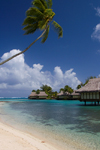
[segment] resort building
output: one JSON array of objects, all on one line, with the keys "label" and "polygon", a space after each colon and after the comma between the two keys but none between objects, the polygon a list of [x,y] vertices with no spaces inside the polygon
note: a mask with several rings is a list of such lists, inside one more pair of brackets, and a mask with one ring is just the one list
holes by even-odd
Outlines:
[{"label": "resort building", "polygon": [[46,99],[48,95],[43,91],[40,91],[39,95],[38,93],[38,99]]},{"label": "resort building", "polygon": [[70,99],[73,100],[80,100],[80,93],[76,93],[76,91],[75,91],[70,95]]},{"label": "resort building", "polygon": [[89,102],[95,102],[95,105],[97,101],[99,105],[100,97],[100,78],[92,78],[94,79],[90,79],[88,83],[84,86],[76,91],[78,93],[80,93],[80,101],[84,101],[86,105],[87,100]]},{"label": "resort building", "polygon": [[61,91],[61,92],[57,94],[57,99],[62,100],[64,99],[65,100],[69,98],[70,94],[71,93]]},{"label": "resort building", "polygon": [[37,92],[31,92],[31,93],[28,98],[31,99],[46,99],[48,95],[43,91],[39,91],[41,92],[38,94],[35,93]]},{"label": "resort building", "polygon": [[37,99],[37,95],[36,92],[31,92],[31,93],[28,98],[31,99]]}]

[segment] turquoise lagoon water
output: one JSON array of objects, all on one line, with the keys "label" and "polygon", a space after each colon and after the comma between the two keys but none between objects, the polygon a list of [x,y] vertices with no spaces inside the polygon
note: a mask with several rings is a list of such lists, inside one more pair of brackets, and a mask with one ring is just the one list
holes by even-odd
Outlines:
[{"label": "turquoise lagoon water", "polygon": [[72,145],[73,149],[75,146],[77,149],[88,150],[100,150],[100,106],[94,106],[90,105],[84,106],[84,104],[78,101],[67,101],[47,100],[29,100],[26,98],[10,98],[6,99],[2,98],[4,99],[0,99],[0,101],[4,101],[7,103],[3,103],[3,104],[0,108],[0,117],[2,121],[3,122],[13,127],[22,131],[24,131],[38,138],[38,137],[57,146],[63,150],[67,150],[67,145]]}]

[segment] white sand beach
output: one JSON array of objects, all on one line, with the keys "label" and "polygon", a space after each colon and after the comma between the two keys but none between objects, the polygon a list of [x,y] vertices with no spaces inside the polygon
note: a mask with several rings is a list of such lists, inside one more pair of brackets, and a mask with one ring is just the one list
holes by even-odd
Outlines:
[{"label": "white sand beach", "polygon": [[[91,150],[82,145],[71,140],[72,139],[67,139],[66,146],[62,144],[60,146],[59,140],[56,144],[55,142],[52,143],[46,139],[42,138],[42,136],[38,134],[37,138],[36,135],[32,134],[32,135],[28,133],[15,128],[8,124],[6,124],[0,117],[0,150]],[[2,101],[1,103],[0,101],[0,107],[1,109],[3,104],[4,106],[5,102]]]},{"label": "white sand beach", "polygon": [[[66,139],[66,142],[60,142],[60,139],[58,138],[55,139],[50,132],[46,138],[45,139],[43,134],[43,137],[41,133],[41,128],[37,130],[32,135],[31,133],[21,129],[25,127],[18,128],[17,129],[16,124],[14,128],[14,124],[10,124],[4,121],[3,119],[5,116],[5,114],[2,110],[2,106],[5,105],[5,102],[1,101],[0,104],[0,112],[1,116],[2,116],[3,113],[3,118],[1,117],[0,116],[0,150],[92,150],[97,149],[93,143],[92,146],[92,147],[85,144],[83,140],[83,143],[77,141],[70,138],[70,134]],[[36,129],[31,129],[34,130]],[[68,133],[69,135],[69,132]]]},{"label": "white sand beach", "polygon": [[[0,122],[0,150],[58,150],[58,148],[56,148],[51,145],[50,145],[44,141],[41,140],[43,139],[38,139],[33,136],[32,136],[28,134],[12,128],[12,127],[6,125]],[[68,146],[68,149],[66,150],[75,150],[75,149]],[[63,150],[63,148],[61,149]]]},{"label": "white sand beach", "polygon": [[[46,141],[45,141],[40,138],[40,139],[34,137],[34,136],[21,131],[17,130],[10,126],[6,124],[0,120],[0,150],[63,150],[63,148],[54,147],[54,145],[46,143]],[[66,150],[76,150],[72,148],[71,148],[68,144],[68,149]],[[2,107],[2,104],[3,106],[5,102],[0,102],[0,107]]]},{"label": "white sand beach", "polygon": [[13,127],[10,127],[1,123],[0,124],[0,150],[56,150],[56,149],[49,145],[45,143],[46,142],[38,139],[37,139],[34,137],[30,135],[17,130],[12,128]]}]

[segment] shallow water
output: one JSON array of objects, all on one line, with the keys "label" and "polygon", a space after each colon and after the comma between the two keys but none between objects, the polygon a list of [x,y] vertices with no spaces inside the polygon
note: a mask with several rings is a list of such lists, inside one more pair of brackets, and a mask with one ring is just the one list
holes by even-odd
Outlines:
[{"label": "shallow water", "polygon": [[[82,102],[76,101],[67,101],[47,100],[38,100],[18,99],[6,99],[7,102],[0,108],[0,118],[1,118],[3,122],[5,122],[13,127],[29,133],[35,135],[36,137],[40,137],[44,140],[51,142],[52,144],[57,143],[58,147],[62,147],[63,144],[63,146],[62,150],[65,150],[67,144],[72,145],[72,147],[77,147],[77,149],[84,149],[99,150],[100,148],[100,106],[90,106],[92,105],[84,106]],[[5,99],[0,99],[2,100],[0,101],[5,100]]]}]

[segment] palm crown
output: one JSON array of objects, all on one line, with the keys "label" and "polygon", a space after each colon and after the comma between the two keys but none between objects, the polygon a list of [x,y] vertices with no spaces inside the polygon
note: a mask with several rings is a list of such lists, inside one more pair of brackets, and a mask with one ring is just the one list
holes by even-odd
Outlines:
[{"label": "palm crown", "polygon": [[57,22],[53,20],[53,18],[55,15],[55,14],[51,8],[52,8],[52,0],[33,0],[32,5],[33,6],[26,11],[26,16],[27,16],[23,23],[24,26],[26,26],[22,29],[26,31],[25,34],[28,34],[33,33],[37,30],[39,29],[39,30],[43,31],[41,35],[34,41],[24,50],[19,53],[18,53],[14,55],[2,62],[0,64],[1,65],[7,62],[17,56],[27,51],[35,42],[41,38],[42,38],[42,41],[40,42],[44,43],[46,40],[47,39],[50,27],[50,22],[52,22],[52,26],[53,24],[55,30],[58,34],[58,36],[59,38],[63,36],[63,32],[61,27]]},{"label": "palm crown", "polygon": [[22,29],[26,31],[25,34],[35,33],[34,32],[39,29],[41,30],[44,30],[45,32],[43,36],[42,37],[42,42],[43,44],[46,40],[47,39],[50,27],[50,23],[51,21],[53,25],[58,34],[58,37],[62,37],[63,31],[62,33],[62,29],[61,27],[57,22],[53,21],[53,16],[54,18],[55,14],[51,8],[52,8],[52,0],[34,0],[32,3],[32,7],[27,10],[26,14],[27,16],[23,23],[23,25],[24,25],[26,26]]}]

